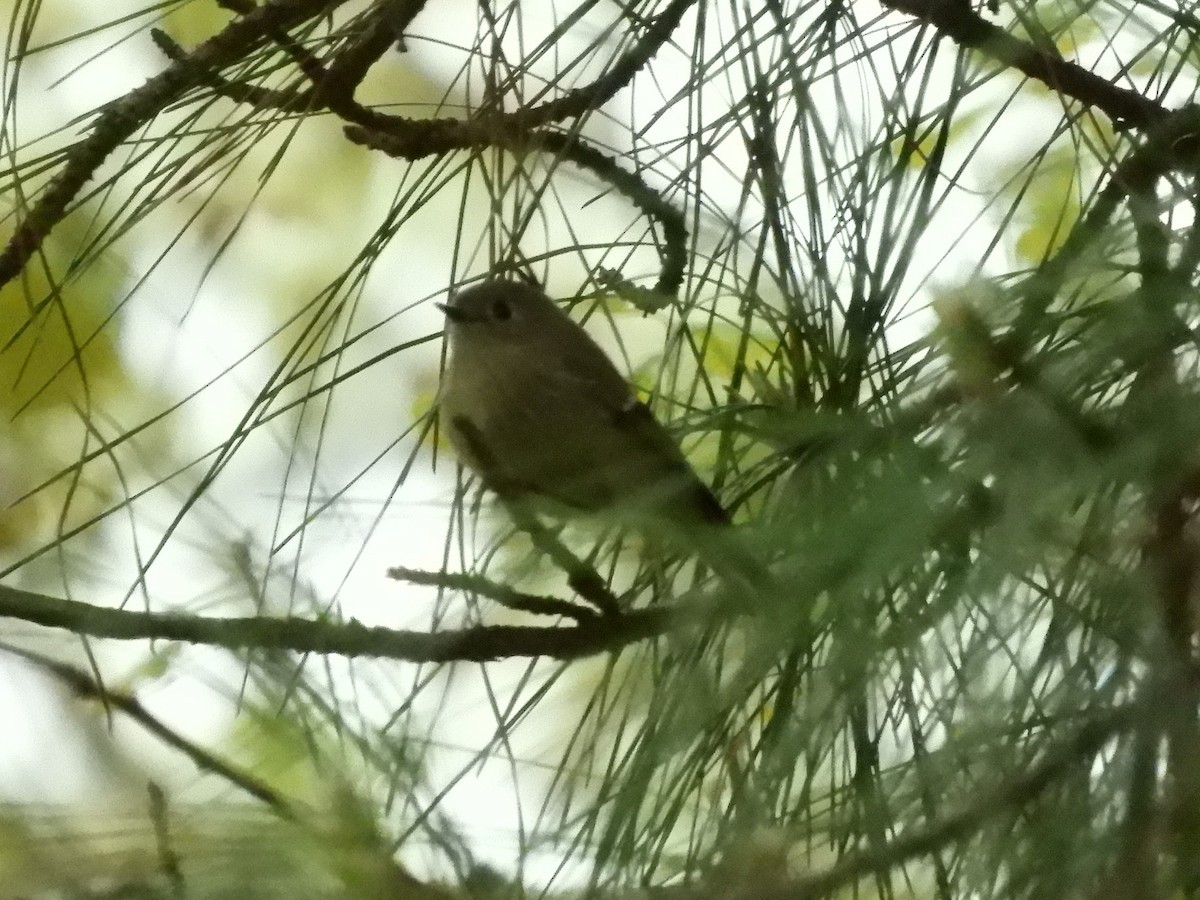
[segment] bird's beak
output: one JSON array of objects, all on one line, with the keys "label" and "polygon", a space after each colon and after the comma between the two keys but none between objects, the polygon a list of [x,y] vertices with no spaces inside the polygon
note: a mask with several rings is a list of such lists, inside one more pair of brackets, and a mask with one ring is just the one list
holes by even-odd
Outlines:
[{"label": "bird's beak", "polygon": [[477,319],[459,307],[456,306],[452,303],[448,304],[436,303],[435,306],[444,313],[449,320],[454,323],[459,324],[477,321]]}]

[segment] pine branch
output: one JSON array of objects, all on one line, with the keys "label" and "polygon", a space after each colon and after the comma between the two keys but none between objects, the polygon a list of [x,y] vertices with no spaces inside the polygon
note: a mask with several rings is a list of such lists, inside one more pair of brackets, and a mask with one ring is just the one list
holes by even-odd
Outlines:
[{"label": "pine branch", "polygon": [[[100,113],[84,139],[66,151],[66,163],[27,212],[0,254],[0,287],[15,279],[49,234],[68,213],[73,199],[111,153],[137,130],[194,87],[208,81],[211,72],[243,59],[250,51],[276,34],[337,8],[347,0],[270,0],[228,25],[225,29],[119,100],[110,103]],[[425,0],[413,0],[413,6],[419,9]]]},{"label": "pine branch", "polygon": [[969,0],[883,0],[883,5],[932,25],[940,32],[962,46],[975,49],[999,62],[1043,83],[1052,91],[1103,111],[1119,126],[1145,128],[1161,123],[1169,111],[1137,91],[1119,87],[1084,68],[1032,43],[1020,39],[986,20],[972,9]]},{"label": "pine branch", "polygon": [[737,616],[738,612],[712,603],[677,603],[593,618],[572,627],[490,626],[445,630],[432,633],[365,626],[353,620],[347,623],[260,617],[225,618],[153,613],[101,607],[0,586],[0,618],[10,618],[91,637],[124,640],[162,639],[234,649],[264,649],[427,662],[479,662],[522,657],[545,657],[564,660],[617,651],[630,644],[652,639],[717,618]]}]

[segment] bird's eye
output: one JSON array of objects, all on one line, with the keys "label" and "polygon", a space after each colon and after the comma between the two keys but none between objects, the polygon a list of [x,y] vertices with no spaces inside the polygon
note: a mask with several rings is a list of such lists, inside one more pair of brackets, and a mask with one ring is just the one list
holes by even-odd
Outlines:
[{"label": "bird's eye", "polygon": [[492,307],[492,313],[494,318],[498,321],[506,321],[510,319],[512,315],[512,310],[508,302],[501,299],[493,302]]}]

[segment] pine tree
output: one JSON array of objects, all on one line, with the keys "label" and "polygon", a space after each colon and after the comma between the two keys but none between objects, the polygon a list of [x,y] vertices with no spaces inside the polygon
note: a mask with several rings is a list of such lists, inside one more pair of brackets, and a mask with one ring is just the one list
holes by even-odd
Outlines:
[{"label": "pine tree", "polygon": [[[4,72],[5,223],[0,263],[0,599],[6,674],[21,702],[0,783],[14,802],[0,820],[0,895],[32,897],[597,897],[601,898],[1184,897],[1200,891],[1200,728],[1197,721],[1200,422],[1196,344],[1199,19],[1187,9],[1141,1],[1107,6],[884,0],[882,4],[649,0],[631,4],[290,0],[74,5],[13,2]],[[489,274],[542,284],[604,346],[734,519],[729,536],[760,568],[732,578],[704,547],[607,518],[532,509],[455,467],[435,399],[444,358],[439,300]],[[67,717],[57,740],[22,738]]]}]

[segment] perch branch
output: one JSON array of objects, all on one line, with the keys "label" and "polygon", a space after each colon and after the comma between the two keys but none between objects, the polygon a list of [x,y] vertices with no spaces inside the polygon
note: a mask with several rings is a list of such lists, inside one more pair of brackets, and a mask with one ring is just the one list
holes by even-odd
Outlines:
[{"label": "perch branch", "polygon": [[366,626],[358,622],[316,621],[298,618],[236,617],[229,618],[146,612],[109,608],[25,591],[0,585],[0,616],[93,637],[123,640],[158,639],[213,646],[232,650],[265,649],[436,663],[456,661],[479,662],[510,658],[548,657],[565,661],[619,649],[636,642],[653,639],[680,628],[738,614],[736,607],[694,600],[604,616],[571,627],[486,626],[425,632]]}]

